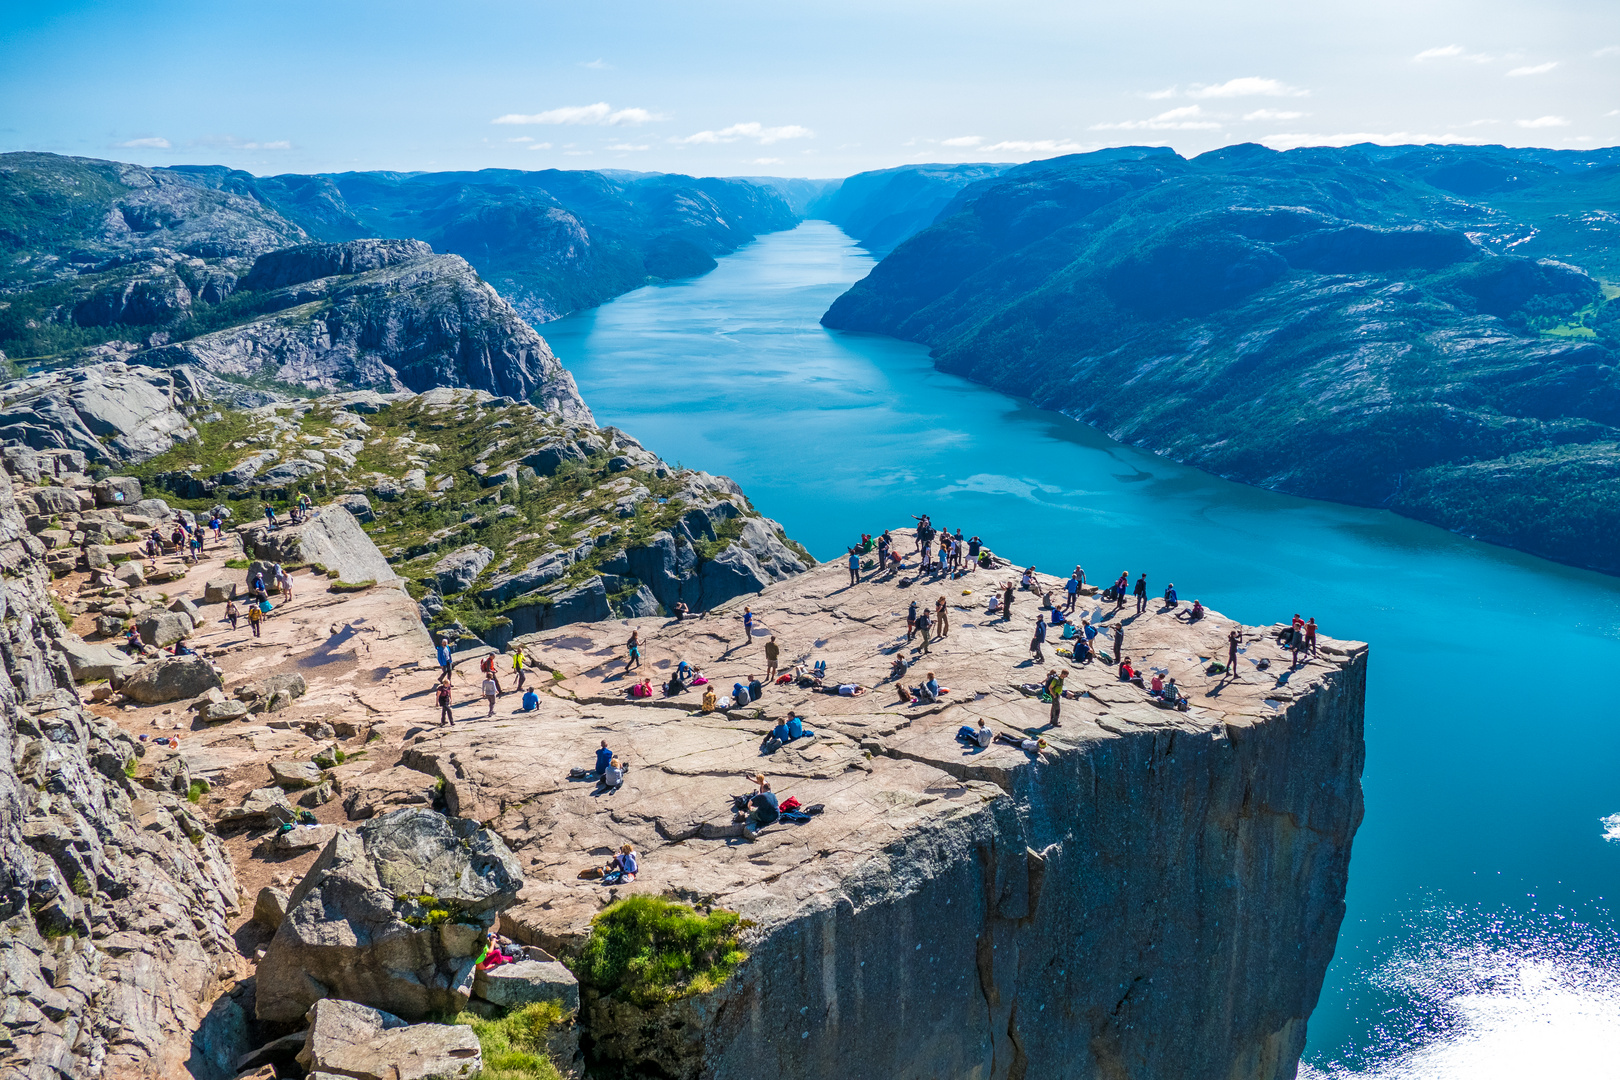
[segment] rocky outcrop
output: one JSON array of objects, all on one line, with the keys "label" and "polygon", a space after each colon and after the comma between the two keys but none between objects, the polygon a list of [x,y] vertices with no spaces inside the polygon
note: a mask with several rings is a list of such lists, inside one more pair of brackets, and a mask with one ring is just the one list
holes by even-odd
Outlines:
[{"label": "rocky outcrop", "polygon": [[287,565],[320,564],[330,575],[347,582],[391,580],[396,575],[349,511],[340,506],[327,506],[305,524],[271,527],[265,522],[237,528],[244,551],[254,559]]},{"label": "rocky outcrop", "polygon": [[[590,416],[574,384],[543,340],[460,256],[436,255],[417,242],[368,240],[336,245],[315,245],[264,255],[243,283],[288,283],[262,292],[256,306],[270,313],[237,326],[151,351],[144,359],[157,365],[192,365],[232,378],[263,379],[314,389],[341,390],[363,385],[423,392],[441,386],[466,387],[537,404],[570,419],[589,421]],[[325,270],[333,273],[309,280],[303,276]]]},{"label": "rocky outcrop", "polygon": [[157,704],[200,696],[208,690],[221,688],[222,682],[218,673],[206,658],[199,656],[184,656],[163,660],[144,666],[124,683],[121,690],[126,697],[145,704]]},{"label": "rocky outcrop", "polygon": [[304,1046],[296,1060],[316,1077],[334,1076],[356,1080],[473,1080],[483,1069],[479,1040],[468,1027],[437,1024],[408,1025],[396,1016],[349,1001],[325,999],[312,1006],[307,1017],[310,1023]]},{"label": "rocky outcrop", "polygon": [[186,367],[162,370],[115,362],[85,368],[60,370],[0,385],[0,442],[42,450],[68,449],[84,454],[89,461],[118,463],[143,460],[195,436],[186,408],[203,401],[205,390]]},{"label": "rocky outcrop", "polygon": [[25,530],[9,478],[0,474],[0,603],[7,615],[0,657],[8,677],[0,681],[0,962],[6,973],[0,1073],[17,1077],[181,1076],[192,1051],[190,1039],[222,987],[235,973],[235,950],[226,921],[239,907],[236,882],[221,846],[191,804],[166,781],[143,787],[138,755],[144,747],[76,700],[69,667],[51,644],[67,635],[47,599],[41,548]]},{"label": "rocky outcrop", "polygon": [[470,586],[493,559],[493,552],[489,548],[478,545],[468,545],[452,552],[433,565],[432,572],[438,592],[446,595],[461,592]]},{"label": "rocky outcrop", "polygon": [[317,1001],[331,996],[356,1001],[412,1019],[462,1009],[470,996],[474,961],[499,910],[510,904],[522,886],[522,872],[502,841],[470,821],[448,818],[425,808],[404,808],[370,819],[353,832],[339,831],[291,895],[285,917],[257,971],[257,1016],[266,1021],[296,1021]]}]

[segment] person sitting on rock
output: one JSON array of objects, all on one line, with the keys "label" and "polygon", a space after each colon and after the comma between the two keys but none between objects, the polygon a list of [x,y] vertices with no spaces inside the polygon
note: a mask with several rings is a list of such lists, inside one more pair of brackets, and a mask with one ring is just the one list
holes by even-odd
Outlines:
[{"label": "person sitting on rock", "polygon": [[487,970],[493,967],[517,962],[519,958],[515,948],[508,953],[495,930],[491,929],[488,933],[484,952],[475,965],[478,970]]},{"label": "person sitting on rock", "polygon": [[769,783],[760,778],[761,790],[749,798],[747,804],[750,810],[746,812],[738,811],[733,820],[743,821],[744,835],[753,840],[759,829],[777,822],[780,816],[778,796],[771,790]]},{"label": "person sitting on rock", "polygon": [[958,740],[980,748],[989,747],[993,741],[993,733],[987,725],[986,721],[981,717],[976,728],[965,724],[959,728],[957,735]]},{"label": "person sitting on rock", "polygon": [[746,706],[751,700],[748,688],[745,684],[739,681],[734,683],[732,698],[733,706],[738,707]]},{"label": "person sitting on rock", "polygon": [[717,710],[718,702],[718,698],[712,685],[706,687],[703,696],[700,708],[700,712],[704,714],[710,714]]},{"label": "person sitting on rock", "polygon": [[758,675],[750,675],[747,687],[748,695],[750,702],[758,702],[762,696],[765,686]]},{"label": "person sitting on rock", "polygon": [[602,884],[615,884],[633,882],[639,870],[639,861],[633,844],[625,842],[604,869]]},{"label": "person sitting on rock", "polygon": [[1177,592],[1173,583],[1168,584],[1163,597],[1166,608],[1175,608],[1179,602]]},{"label": "person sitting on rock", "polygon": [[133,655],[139,655],[143,650],[144,644],[135,625],[131,623],[126,630],[126,649]]},{"label": "person sitting on rock", "polygon": [[940,688],[933,671],[929,671],[924,683],[912,690],[912,702],[918,704],[929,704],[937,702]]},{"label": "person sitting on rock", "polygon": [[527,712],[531,712],[537,710],[539,705],[539,697],[535,689],[529,688],[522,697],[521,702],[522,711]]},{"label": "person sitting on rock", "polygon": [[624,780],[624,774],[627,767],[620,759],[613,758],[607,766],[601,771],[599,782],[602,787],[609,790],[616,790],[623,786]]},{"label": "person sitting on rock", "polygon": [[683,601],[678,601],[674,608],[675,621],[678,623],[683,621],[690,611],[688,605]]},{"label": "person sitting on rock", "polygon": [[600,777],[613,762],[613,753],[609,748],[606,740],[602,740],[600,746],[595,755],[595,762],[594,775]]}]

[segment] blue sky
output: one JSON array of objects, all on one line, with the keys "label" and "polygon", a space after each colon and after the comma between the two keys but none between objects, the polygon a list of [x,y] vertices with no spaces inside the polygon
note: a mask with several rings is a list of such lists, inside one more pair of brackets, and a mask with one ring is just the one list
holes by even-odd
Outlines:
[{"label": "blue sky", "polygon": [[1189,154],[1244,140],[1275,145],[1443,141],[1592,148],[1620,143],[1620,4],[1609,0],[1178,2],[758,2],[443,3],[285,0],[256,4],[164,0],[40,3],[12,0],[0,8],[0,150],[34,149],[155,164],[220,163],[262,174],[356,169],[625,168],[725,175],[835,176],[914,161],[1026,160],[1101,146],[1155,143]]}]

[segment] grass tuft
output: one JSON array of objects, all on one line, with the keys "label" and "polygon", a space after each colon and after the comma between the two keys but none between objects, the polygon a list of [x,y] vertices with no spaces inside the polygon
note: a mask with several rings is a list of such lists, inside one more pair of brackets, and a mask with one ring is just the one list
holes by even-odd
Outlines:
[{"label": "grass tuft", "polygon": [[560,1080],[561,1075],[547,1054],[546,1040],[551,1030],[566,1021],[561,1006],[555,1002],[539,1002],[513,1010],[493,1019],[485,1019],[469,1012],[460,1013],[453,1022],[471,1027],[479,1039],[483,1058],[483,1069],[478,1080]]},{"label": "grass tuft", "polygon": [[637,1005],[650,1006],[709,992],[719,987],[749,955],[739,945],[738,932],[746,925],[737,913],[718,909],[702,915],[691,907],[662,897],[638,894],[611,904],[593,919],[592,930],[574,970],[582,982],[605,994],[614,994]]}]

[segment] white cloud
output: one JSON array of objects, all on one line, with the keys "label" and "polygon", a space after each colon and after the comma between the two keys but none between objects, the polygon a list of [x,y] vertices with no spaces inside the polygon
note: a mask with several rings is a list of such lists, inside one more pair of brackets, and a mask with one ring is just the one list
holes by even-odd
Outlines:
[{"label": "white cloud", "polygon": [[1271,120],[1275,121],[1299,119],[1310,114],[1301,112],[1267,109],[1263,108],[1244,114],[1242,119],[1246,121]]},{"label": "white cloud", "polygon": [[981,148],[986,152],[1001,152],[1019,154],[1052,153],[1075,153],[1096,147],[1077,143],[1067,140],[1007,140]]},{"label": "white cloud", "polygon": [[782,164],[784,159],[773,157],[762,157],[760,158],[752,159],[752,163],[761,165]]},{"label": "white cloud", "polygon": [[610,150],[621,151],[644,151],[650,149],[650,145],[642,144],[639,145],[626,143],[617,143],[606,147]]},{"label": "white cloud", "polygon": [[1565,127],[1570,125],[1570,121],[1564,117],[1553,115],[1549,115],[1529,120],[1515,120],[1516,125],[1522,128],[1533,129],[1542,129],[1556,127]]},{"label": "white cloud", "polygon": [[1189,98],[1229,98],[1259,96],[1288,97],[1306,96],[1309,92],[1285,84],[1275,79],[1250,76],[1236,78],[1217,84],[1191,87],[1186,93]]},{"label": "white cloud", "polygon": [[641,108],[630,108],[615,110],[606,102],[599,102],[591,105],[561,107],[534,114],[506,114],[491,121],[496,124],[603,125],[616,126],[641,124],[668,118]]},{"label": "white cloud", "polygon": [[250,141],[239,144],[242,149],[257,150],[288,150],[293,148],[289,140],[276,140],[265,142],[258,142]]},{"label": "white cloud", "polygon": [[1620,115],[1620,109],[1616,109],[1604,114],[1605,117],[1611,117],[1615,116]]},{"label": "white cloud", "polygon": [[593,154],[594,152],[590,150],[579,150],[571,149],[569,150],[564,150],[563,153],[570,156],[587,156]]},{"label": "white cloud", "polygon": [[1149,119],[1094,124],[1091,130],[1217,130],[1223,127],[1221,123],[1205,118],[1200,106],[1192,105],[1168,110]]},{"label": "white cloud", "polygon": [[1419,62],[1430,60],[1456,58],[1478,63],[1485,63],[1494,60],[1490,55],[1482,53],[1467,53],[1463,45],[1454,44],[1441,47],[1427,49],[1415,55],[1412,60]]},{"label": "white cloud", "polygon": [[949,147],[964,148],[971,148],[979,145],[984,142],[983,137],[977,136],[963,136],[942,140],[941,145]]},{"label": "white cloud", "polygon": [[1281,150],[1317,146],[1340,147],[1363,143],[1372,143],[1386,145],[1421,144],[1476,144],[1484,140],[1449,133],[1437,134],[1401,132],[1383,133],[1351,132],[1347,133],[1321,134],[1287,133],[1263,136],[1258,141],[1272,148]]},{"label": "white cloud", "polygon": [[747,122],[732,125],[723,129],[701,131],[687,137],[670,139],[675,144],[712,144],[727,143],[743,139],[752,139],[765,146],[784,140],[815,137],[810,129],[797,125],[766,127],[757,122]]},{"label": "white cloud", "polygon": [[549,142],[540,142],[526,147],[530,150],[547,150],[552,148],[552,144]]},{"label": "white cloud", "polygon": [[1512,69],[1507,72],[1508,77],[1519,77],[1543,74],[1551,71],[1560,65],[1556,60],[1532,66],[1525,66]]},{"label": "white cloud", "polygon": [[505,142],[518,143],[526,143],[535,141],[534,140],[533,136],[526,136],[511,137],[506,139]]},{"label": "white cloud", "polygon": [[1597,58],[1620,55],[1620,46],[1607,46],[1595,50],[1592,55]]},{"label": "white cloud", "polygon": [[128,140],[114,145],[120,148],[138,148],[167,149],[171,148],[171,143],[164,137],[147,137]]},{"label": "white cloud", "polygon": [[1175,97],[1178,93],[1178,89],[1175,85],[1161,90],[1146,93],[1144,97],[1150,100],[1161,100]]},{"label": "white cloud", "polygon": [[614,67],[600,58],[595,60],[586,62],[581,62],[577,65],[584,68],[596,70],[608,70]]}]

